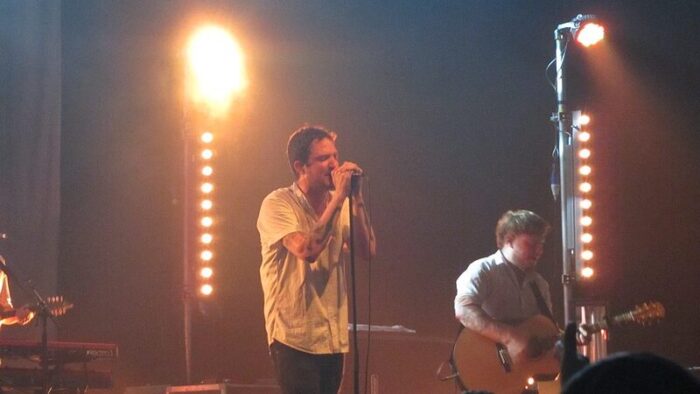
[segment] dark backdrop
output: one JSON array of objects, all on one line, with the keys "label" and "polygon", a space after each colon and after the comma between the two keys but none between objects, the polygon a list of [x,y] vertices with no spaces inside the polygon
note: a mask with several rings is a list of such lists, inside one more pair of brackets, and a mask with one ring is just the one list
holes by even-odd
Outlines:
[{"label": "dark backdrop", "polygon": [[[19,2],[10,1],[0,3],[0,231],[0,252],[6,261],[12,286],[12,301],[17,306],[33,301],[32,288],[44,296],[55,294],[57,283],[57,267],[60,202],[61,112],[61,5],[57,2]],[[32,338],[41,334],[37,326],[24,327],[8,326],[3,329],[2,338]]]},{"label": "dark backdrop", "polygon": [[[434,370],[433,353],[446,355],[457,328],[453,315],[454,281],[470,261],[494,251],[494,222],[506,209],[527,208],[539,212],[558,227],[560,207],[552,201],[548,180],[555,132],[548,119],[555,107],[554,92],[545,79],[545,67],[554,55],[553,28],[579,13],[596,13],[608,22],[609,41],[604,47],[585,53],[572,45],[569,55],[572,104],[593,114],[596,279],[581,294],[606,302],[613,312],[648,299],[659,299],[669,308],[666,320],[655,327],[618,329],[610,334],[610,350],[650,350],[688,366],[700,364],[697,307],[698,249],[698,120],[700,56],[696,42],[700,5],[694,1],[519,2],[507,1],[371,2],[309,1],[286,3],[269,0],[256,2],[210,1],[65,1],[61,3],[62,84],[61,89],[61,212],[58,287],[78,305],[63,321],[62,340],[118,342],[121,352],[115,375],[120,386],[184,382],[181,299],[183,43],[189,28],[208,18],[232,28],[246,52],[250,86],[233,110],[218,145],[218,284],[215,303],[194,316],[195,377],[253,382],[273,376],[266,352],[258,271],[259,243],[255,223],[260,202],[270,190],[291,183],[284,155],[287,134],[304,122],[321,123],[338,131],[341,156],[360,163],[370,176],[370,206],[380,249],[372,266],[358,266],[359,321],[367,321],[370,271],[372,324],[400,324],[418,331],[410,343],[388,350],[377,343],[374,352],[393,352],[391,368],[411,374],[413,359],[424,357],[424,370]],[[556,316],[562,317],[559,231],[553,232],[540,268],[552,285]]]}]

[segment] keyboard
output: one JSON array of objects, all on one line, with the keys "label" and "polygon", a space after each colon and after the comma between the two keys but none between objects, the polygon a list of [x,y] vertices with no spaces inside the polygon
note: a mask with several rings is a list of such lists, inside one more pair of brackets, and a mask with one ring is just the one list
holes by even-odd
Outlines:
[{"label": "keyboard", "polygon": [[[98,360],[112,360],[118,358],[118,348],[116,344],[104,343],[93,343],[50,341],[48,343],[48,360],[50,364],[62,364],[80,362],[86,362]],[[35,360],[39,360],[42,354],[42,349],[41,342],[36,341],[16,340],[0,340],[0,358],[25,358]]]}]

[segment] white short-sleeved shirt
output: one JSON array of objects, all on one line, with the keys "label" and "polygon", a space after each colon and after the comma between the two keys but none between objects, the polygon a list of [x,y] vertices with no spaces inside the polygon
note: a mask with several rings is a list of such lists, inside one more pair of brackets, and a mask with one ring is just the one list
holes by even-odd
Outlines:
[{"label": "white short-sleeved shirt", "polygon": [[469,305],[479,305],[492,319],[503,322],[518,322],[538,314],[542,314],[538,306],[537,300],[529,284],[534,281],[550,311],[552,307],[550,296],[549,285],[541,275],[533,271],[527,273],[521,285],[512,268],[505,260],[501,252],[497,251],[492,255],[472,262],[456,281],[457,293],[454,303],[455,310],[458,315],[462,307]]},{"label": "white short-sleeved shirt", "polygon": [[268,342],[277,341],[301,351],[316,354],[340,353],[349,351],[348,329],[348,306],[345,275],[343,261],[343,243],[348,237],[348,203],[346,199],[334,228],[328,245],[313,263],[306,262],[289,252],[284,246],[282,240],[286,235],[296,232],[312,232],[318,219],[300,188],[294,183],[289,187],[278,189],[269,194],[263,201],[257,223],[260,235],[262,261],[260,269],[261,282],[264,295],[264,311]]}]

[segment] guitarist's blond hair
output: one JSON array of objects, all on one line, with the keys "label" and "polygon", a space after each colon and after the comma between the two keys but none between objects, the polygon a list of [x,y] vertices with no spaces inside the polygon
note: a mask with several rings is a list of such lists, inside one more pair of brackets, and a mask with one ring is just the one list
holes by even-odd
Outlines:
[{"label": "guitarist's blond hair", "polygon": [[495,233],[498,248],[502,248],[508,237],[523,234],[529,234],[544,237],[547,235],[551,228],[548,222],[534,212],[527,210],[509,210],[503,214],[497,223]]}]

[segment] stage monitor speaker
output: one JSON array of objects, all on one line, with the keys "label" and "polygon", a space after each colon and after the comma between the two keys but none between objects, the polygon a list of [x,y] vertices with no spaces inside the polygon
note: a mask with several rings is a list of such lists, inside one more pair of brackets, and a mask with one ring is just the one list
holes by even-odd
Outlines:
[{"label": "stage monitor speaker", "polygon": [[[441,364],[449,359],[452,351],[454,341],[449,339],[430,337],[423,337],[413,334],[375,332],[371,333],[371,343],[369,367],[369,376],[367,376],[367,390],[365,391],[366,352],[367,336],[365,332],[359,332],[360,366],[361,371],[359,392],[369,394],[417,393],[444,394],[454,394],[456,386],[454,380],[440,381],[436,373]],[[352,355],[348,354],[345,358],[345,368],[341,393],[345,394],[353,392],[353,376]]]}]

